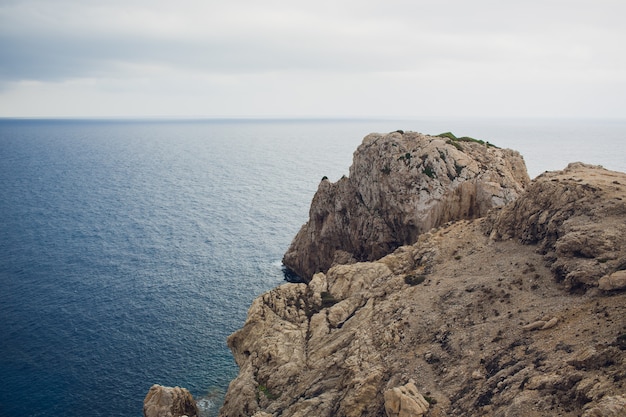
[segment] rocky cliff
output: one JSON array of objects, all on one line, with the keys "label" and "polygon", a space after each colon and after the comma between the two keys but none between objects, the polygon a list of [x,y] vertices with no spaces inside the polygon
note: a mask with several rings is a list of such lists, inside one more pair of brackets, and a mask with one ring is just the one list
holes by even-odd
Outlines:
[{"label": "rocky cliff", "polygon": [[[411,196],[402,197],[403,204],[419,211],[426,221],[397,214],[395,228],[410,227],[402,239],[415,236],[417,241],[375,261],[333,266],[325,272],[319,272],[306,284],[285,284],[258,297],[251,306],[244,326],[227,340],[241,371],[230,386],[220,416],[495,416],[626,416],[626,174],[575,163],[563,171],[545,174],[535,179],[518,199],[484,217],[446,223],[434,229],[438,219],[449,219],[443,195],[428,207],[435,209],[434,215]],[[419,143],[433,146],[432,159],[442,151],[436,166],[431,158],[419,159],[422,173],[429,165],[438,178],[455,176],[456,168],[446,171],[449,160],[464,164],[468,186],[481,188],[470,172],[492,179],[488,194],[502,203],[521,193],[525,172],[516,172],[519,186],[503,185],[501,173],[522,170],[521,164],[514,169],[502,151],[476,147],[474,159],[468,156],[470,145],[463,144],[465,157],[445,145],[445,140],[419,136]],[[395,155],[415,151],[410,147],[390,156],[381,152],[385,162],[363,167],[356,161],[350,173],[354,186],[321,184],[317,198],[358,186],[357,172],[377,177],[384,193],[371,186],[370,193],[360,192],[363,213],[399,210],[384,201],[387,192],[401,193],[400,184],[391,189],[380,166],[399,169],[405,165]],[[365,148],[384,141],[389,151],[408,144],[401,133],[365,139]],[[497,174],[472,168],[481,154],[492,156]],[[349,218],[351,222],[388,234],[390,224]],[[317,208],[310,215],[317,228],[342,222],[318,219]],[[407,187],[427,188],[434,178],[406,183]],[[350,210],[337,204],[323,213],[327,217]],[[394,247],[386,237],[379,253]],[[471,213],[468,218],[485,215],[486,207]],[[347,201],[330,198],[329,202]]]},{"label": "rocky cliff", "polygon": [[282,262],[307,282],[315,272],[325,272],[333,265],[378,259],[402,245],[414,243],[420,234],[449,221],[482,217],[493,207],[503,205],[517,198],[529,181],[523,158],[515,151],[497,148],[490,144],[468,138],[458,139],[449,133],[438,137],[399,131],[385,135],[369,134],[355,152],[349,175],[334,183],[322,179],[311,205],[309,219],[296,236]]}]

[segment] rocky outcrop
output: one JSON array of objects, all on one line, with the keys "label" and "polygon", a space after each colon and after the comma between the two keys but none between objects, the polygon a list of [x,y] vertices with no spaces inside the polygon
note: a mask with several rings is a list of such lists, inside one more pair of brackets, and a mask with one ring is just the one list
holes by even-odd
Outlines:
[{"label": "rocky outcrop", "polygon": [[417,390],[414,381],[410,380],[406,385],[388,390],[384,393],[384,404],[387,417],[422,417],[428,410],[429,404]]},{"label": "rocky outcrop", "polygon": [[150,389],[144,400],[143,413],[144,417],[197,417],[200,415],[196,403],[188,390],[184,388],[176,387],[166,387],[154,384]]},{"label": "rocky outcrop", "polygon": [[619,290],[626,289],[626,270],[620,270],[610,274],[604,276],[598,280],[598,285],[600,289],[607,291]]},{"label": "rocky outcrop", "polygon": [[596,405],[587,409],[581,417],[618,417],[626,415],[626,395],[622,395],[620,396],[609,396],[605,397]]},{"label": "rocky outcrop", "polygon": [[503,205],[517,198],[529,181],[523,158],[515,151],[502,149],[470,139],[460,140],[453,137],[434,137],[412,132],[397,131],[386,135],[372,134],[366,136],[354,155],[349,175],[332,184],[325,178],[320,184],[311,204],[309,219],[296,236],[284,257],[283,263],[306,281],[310,280],[314,273],[327,271],[332,265],[379,259],[402,245],[414,243],[420,234],[453,220],[483,217],[491,207]]},{"label": "rocky outcrop", "polygon": [[256,415],[271,416],[366,416],[396,415],[413,407],[428,416],[593,416],[623,415],[626,392],[626,290],[604,281],[616,282],[626,268],[626,210],[626,174],[575,163],[563,171],[541,175],[518,200],[480,219],[454,221],[418,235],[416,243],[402,247],[376,261],[332,266],[327,272],[314,274],[309,284],[284,284],[262,295],[252,303],[245,326],[227,339],[241,372],[231,384],[219,415],[231,417]]},{"label": "rocky outcrop", "polygon": [[536,244],[545,256],[558,280],[563,282],[571,290],[585,289],[598,286],[603,290],[621,289],[625,287],[626,251],[623,241],[626,234],[626,202],[622,198],[621,192],[626,186],[623,173],[613,172],[601,168],[580,163],[572,163],[564,171],[545,173],[533,182],[526,194],[512,204],[490,215],[490,232],[493,238],[500,239],[515,238],[526,244]]}]

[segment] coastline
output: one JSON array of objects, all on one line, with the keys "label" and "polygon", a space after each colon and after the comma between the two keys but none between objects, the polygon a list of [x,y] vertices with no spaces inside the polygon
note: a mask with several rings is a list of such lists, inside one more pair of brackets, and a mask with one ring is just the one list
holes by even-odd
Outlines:
[{"label": "coastline", "polygon": [[[254,297],[284,282],[279,260],[306,217],[310,201],[323,175],[335,181],[348,171],[351,155],[364,133],[417,129],[432,133],[452,130],[458,135],[470,135],[504,146],[497,136],[480,133],[504,127],[493,121],[475,130],[464,122],[426,121],[424,130],[421,122],[392,122],[378,123],[248,123],[240,129],[236,122],[224,124],[73,123],[14,124],[0,123],[0,139],[3,145],[3,211],[6,254],[12,254],[3,264],[2,303],[10,319],[4,322],[6,384],[0,394],[13,414],[27,414],[56,407],[69,417],[75,409],[67,402],[74,399],[93,404],[94,413],[126,415],[140,408],[141,400],[152,382],[185,386],[201,397],[215,383],[226,389],[231,377],[213,380],[225,364],[237,370],[223,340],[244,323],[246,311]],[[543,149],[540,141],[524,159],[543,169],[564,149],[575,152],[578,143],[594,143],[595,137],[574,137],[558,141]],[[221,234],[204,229],[212,225],[212,219],[231,218],[235,206],[243,221],[228,225],[227,231],[236,237],[220,243]],[[175,332],[160,330],[166,323],[188,322],[192,331],[184,337]],[[171,298],[177,302],[157,304],[159,320],[143,317],[142,312],[156,310],[143,304]],[[607,159],[621,155],[622,140],[605,145]],[[512,129],[508,134],[519,144],[532,135],[530,130]],[[229,252],[216,254],[219,264],[210,268],[214,248],[229,247]],[[104,386],[115,386],[124,394],[111,400]],[[238,198],[209,192],[213,183],[218,190],[231,190]],[[223,292],[229,295],[224,306],[209,296]],[[189,299],[189,289],[195,290],[189,306],[178,309],[180,299]],[[73,392],[68,398],[53,380],[65,380],[64,390]],[[176,342],[192,336],[194,342],[182,347]],[[219,217],[224,201],[229,208],[227,217]],[[107,346],[117,346],[116,354],[109,359]],[[175,240],[178,245],[159,245],[166,238]],[[238,285],[231,292],[221,285],[228,282]],[[220,352],[217,363],[205,352]],[[536,136],[546,141],[552,136],[539,132]],[[155,349],[164,353],[158,356],[144,354]],[[176,208],[176,216],[168,215],[167,207]],[[218,181],[221,177],[229,179],[226,187]],[[102,381],[95,391],[91,381]],[[216,276],[224,276],[223,281],[210,281]],[[170,290],[185,290],[180,297]],[[147,321],[155,332],[145,331]],[[211,155],[219,156],[219,162],[212,162]],[[162,262],[173,257],[181,262]],[[599,131],[593,127],[578,132]],[[190,345],[194,352],[182,353]],[[613,136],[603,135],[600,142]]]},{"label": "coastline", "polygon": [[[474,219],[454,219],[419,235],[416,243],[403,246],[386,256],[364,261],[334,256],[334,265],[309,272],[307,284],[284,284],[258,297],[249,309],[247,323],[227,340],[241,371],[230,385],[220,416],[324,415],[353,416],[397,415],[398,403],[415,404],[413,415],[460,416],[475,412],[484,415],[578,416],[607,415],[626,406],[626,395],[621,384],[625,346],[616,319],[624,314],[626,290],[626,221],[626,174],[587,164],[572,163],[565,170],[540,174],[518,198]],[[325,192],[326,188],[347,182],[345,178],[335,184],[325,185],[323,180],[313,200],[309,222],[347,212],[343,200],[326,203],[322,194],[350,196],[346,191]],[[382,140],[365,138],[363,143],[380,145],[382,160],[396,160]],[[381,187],[383,181],[360,175],[355,181]],[[445,178],[438,171],[422,169],[426,178]],[[442,166],[451,155],[438,148]],[[603,315],[586,312],[593,303]],[[328,214],[319,214],[319,205],[331,208]],[[391,133],[384,138],[393,145],[398,143]],[[306,249],[302,255],[311,257],[317,250]],[[592,391],[589,382],[604,381]],[[383,176],[398,169],[390,166],[383,171]],[[380,171],[369,162],[370,172]],[[551,381],[567,381],[558,387]],[[588,320],[597,320],[602,330]]]}]

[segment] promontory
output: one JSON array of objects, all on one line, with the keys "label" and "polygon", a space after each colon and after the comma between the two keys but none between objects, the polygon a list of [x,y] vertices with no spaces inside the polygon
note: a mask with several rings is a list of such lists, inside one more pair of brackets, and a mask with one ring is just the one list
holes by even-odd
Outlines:
[{"label": "promontory", "polygon": [[557,172],[546,172],[530,182],[521,156],[516,151],[500,149],[488,143],[449,134],[434,136],[399,131],[388,134],[369,134],[357,150],[348,176],[334,183],[323,179],[312,201],[309,220],[295,238],[284,259],[285,264],[303,278],[306,283],[286,283],[258,297],[250,307],[245,325],[227,339],[241,372],[230,384],[220,415],[225,417],[384,416],[491,416],[495,417],[584,416],[626,416],[626,174],[576,162]]}]

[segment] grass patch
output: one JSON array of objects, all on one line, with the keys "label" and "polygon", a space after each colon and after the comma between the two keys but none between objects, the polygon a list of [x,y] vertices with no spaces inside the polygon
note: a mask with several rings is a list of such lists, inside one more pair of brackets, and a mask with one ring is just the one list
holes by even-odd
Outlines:
[{"label": "grass patch", "polygon": [[257,401],[261,395],[259,394],[263,394],[268,400],[273,400],[277,399],[280,395],[273,394],[265,385],[261,384],[257,387],[258,392],[257,393]]},{"label": "grass patch", "polygon": [[437,137],[446,138],[448,139],[447,143],[451,144],[458,149],[462,151],[462,146],[460,149],[458,142],[472,142],[480,144],[488,147],[492,147],[497,148],[497,146],[485,141],[473,138],[466,136],[461,137],[457,137],[451,132],[445,132],[435,136]]},{"label": "grass patch", "polygon": [[438,135],[436,135],[436,137],[447,138],[453,140],[457,140],[457,137],[451,132],[445,132]]}]

